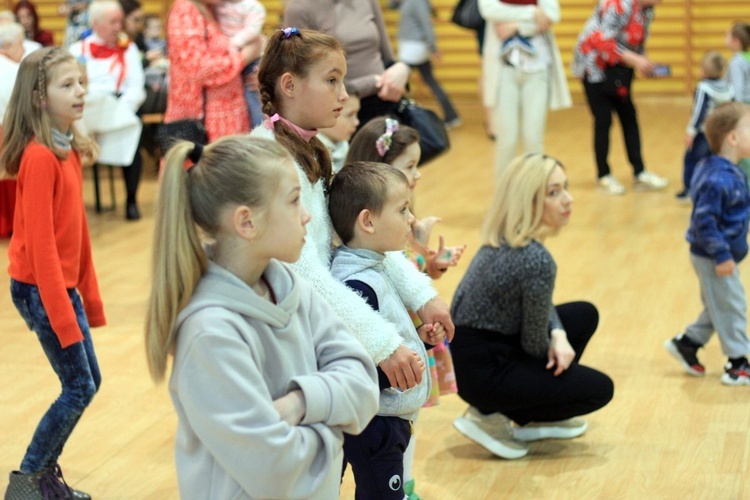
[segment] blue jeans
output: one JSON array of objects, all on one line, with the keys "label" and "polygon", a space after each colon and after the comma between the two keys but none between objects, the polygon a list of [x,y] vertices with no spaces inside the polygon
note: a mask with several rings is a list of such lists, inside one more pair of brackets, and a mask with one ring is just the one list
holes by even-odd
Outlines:
[{"label": "blue jeans", "polygon": [[39,423],[21,465],[21,472],[28,474],[40,472],[56,464],[66,442],[84,411],[93,398],[101,383],[101,376],[91,337],[89,326],[80,296],[75,289],[69,289],[68,293],[76,314],[77,320],[83,334],[84,340],[63,349],[51,325],[41,300],[38,287],[11,279],[11,296],[14,304],[30,329],[34,331],[53,369],[61,382],[62,392],[45,414]]},{"label": "blue jeans", "polygon": [[257,71],[261,59],[257,59],[251,62],[243,69],[242,74],[244,83],[245,94],[245,98],[252,127],[254,128],[262,123],[264,119],[264,115],[262,109],[259,92],[256,90],[251,90],[244,78]]},{"label": "blue jeans", "polygon": [[711,153],[707,139],[704,133],[700,132],[696,134],[693,140],[692,146],[686,150],[684,157],[683,184],[685,189],[689,191],[691,186],[691,182],[695,168],[700,160],[709,157]]}]

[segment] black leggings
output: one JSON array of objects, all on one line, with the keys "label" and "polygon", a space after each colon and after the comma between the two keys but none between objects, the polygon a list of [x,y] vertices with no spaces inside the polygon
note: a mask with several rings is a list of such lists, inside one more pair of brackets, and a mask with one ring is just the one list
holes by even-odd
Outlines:
[{"label": "black leggings", "polygon": [[531,422],[547,422],[563,420],[592,412],[606,405],[612,398],[614,389],[612,381],[607,375],[577,363],[598,324],[598,313],[595,306],[587,302],[574,302],[560,305],[556,307],[569,341],[576,353],[576,359],[566,371],[555,378],[552,370],[545,369],[547,358],[534,358],[522,351],[519,336],[506,336],[498,333],[457,326],[455,336],[451,346],[459,396],[484,414],[499,412],[521,425]]},{"label": "black leggings", "polygon": [[629,162],[632,164],[634,177],[644,171],[644,166],[641,154],[641,142],[636,110],[629,89],[626,95],[620,96],[607,91],[605,83],[590,83],[584,79],[583,84],[588,104],[594,119],[594,148],[598,174],[599,179],[609,174],[610,170],[608,162],[610,128],[612,123],[612,111],[616,112],[620,120]]}]

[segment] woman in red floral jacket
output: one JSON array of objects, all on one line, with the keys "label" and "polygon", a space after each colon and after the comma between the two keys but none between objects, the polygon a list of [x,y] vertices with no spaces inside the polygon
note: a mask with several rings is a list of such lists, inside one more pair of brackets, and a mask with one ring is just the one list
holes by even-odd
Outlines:
[{"label": "woman in red floral jacket", "polygon": [[169,73],[169,87],[165,123],[186,119],[203,118],[210,142],[224,136],[250,131],[250,124],[245,103],[241,72],[245,65],[259,56],[261,48],[251,46],[238,50],[231,46],[228,38],[221,33],[213,15],[212,6],[218,0],[176,0],[170,10],[167,26],[168,57],[170,62]]},{"label": "woman in red floral jacket", "polygon": [[594,118],[594,146],[600,187],[610,194],[617,195],[624,194],[625,188],[611,173],[607,160],[609,148],[609,135],[613,110],[618,114],[623,130],[628,159],[633,168],[633,181],[635,189],[660,189],[667,186],[668,180],[645,170],[641,154],[640,135],[636,111],[629,92],[635,68],[643,75],[651,75],[655,64],[645,56],[643,48],[653,16],[653,7],[662,0],[600,0],[594,12],[587,22],[579,36],[572,67],[574,76],[582,80],[589,107]]}]

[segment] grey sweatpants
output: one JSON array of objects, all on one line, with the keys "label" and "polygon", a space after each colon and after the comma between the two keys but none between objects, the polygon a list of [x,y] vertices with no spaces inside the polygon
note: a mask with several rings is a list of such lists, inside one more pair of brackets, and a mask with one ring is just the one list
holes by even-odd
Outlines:
[{"label": "grey sweatpants", "polygon": [[704,308],[698,317],[696,321],[686,327],[685,334],[689,339],[698,344],[703,345],[707,343],[715,330],[718,334],[722,351],[729,359],[744,356],[750,351],[750,341],[747,335],[747,317],[745,292],[739,277],[738,268],[731,276],[719,277],[715,269],[716,264],[712,259],[691,254],[690,259],[700,281],[701,298]]}]

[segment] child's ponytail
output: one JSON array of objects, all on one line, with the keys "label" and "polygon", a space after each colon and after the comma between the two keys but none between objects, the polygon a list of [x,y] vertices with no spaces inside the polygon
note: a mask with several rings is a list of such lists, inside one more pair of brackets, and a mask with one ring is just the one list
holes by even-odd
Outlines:
[{"label": "child's ponytail", "polygon": [[186,305],[207,267],[207,259],[203,250],[193,217],[188,184],[190,172],[184,168],[185,162],[196,146],[188,142],[180,142],[170,149],[166,157],[164,173],[156,205],[152,265],[152,285],[146,319],[146,346],[149,369],[152,377],[156,382],[162,380],[166,371],[167,359],[174,349],[176,317]]},{"label": "child's ponytail", "polygon": [[[277,84],[284,73],[291,73],[304,78],[313,64],[327,56],[332,51],[344,52],[338,41],[332,36],[312,30],[291,28],[287,28],[273,33],[268,39],[259,70],[259,90],[264,113],[269,117],[279,113],[278,105]],[[330,182],[332,171],[332,163],[327,149],[320,140],[314,137],[308,143],[279,120],[274,123],[274,132],[277,142],[290,151],[311,182],[315,182],[321,178],[325,179],[326,187]]]}]

